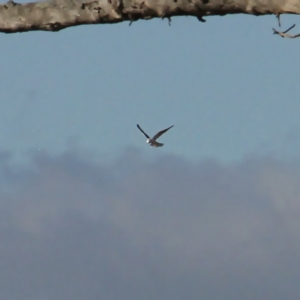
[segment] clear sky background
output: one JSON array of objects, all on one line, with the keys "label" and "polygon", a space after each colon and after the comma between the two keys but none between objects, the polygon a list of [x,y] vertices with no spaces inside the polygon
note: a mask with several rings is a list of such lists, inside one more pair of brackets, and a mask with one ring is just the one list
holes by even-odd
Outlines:
[{"label": "clear sky background", "polygon": [[[167,144],[159,153],[173,153],[197,160],[209,157],[224,161],[235,161],[250,153],[267,148],[285,148],[286,140],[290,135],[299,137],[300,87],[298,77],[300,63],[297,59],[298,51],[298,40],[285,40],[272,34],[272,27],[278,27],[276,17],[229,16],[225,17],[209,17],[204,25],[193,18],[174,18],[170,27],[166,20],[140,21],[128,26],[128,22],[113,25],[83,26],[64,30],[58,33],[36,32],[8,35],[1,35],[1,52],[4,58],[1,62],[0,119],[0,144],[2,148],[18,152],[41,149],[51,152],[62,152],[70,142],[75,144],[100,156],[116,154],[126,147],[136,147],[152,155],[157,150],[146,146],[144,137],[137,131],[136,122],[151,135],[162,129],[174,124],[174,128],[160,140]],[[292,24],[295,18],[282,16],[284,29]]]},{"label": "clear sky background", "polygon": [[[174,17],[170,27],[167,20],[137,21],[129,27],[128,23],[70,28],[57,33],[33,32],[0,36],[1,53],[0,92],[0,291],[6,300],[92,300],[96,299],[167,300],[222,299],[226,300],[283,299],[300,299],[300,229],[300,84],[299,39],[283,39],[272,34],[272,27],[279,28],[275,16],[258,17],[240,16],[208,17],[204,25],[194,18]],[[136,127],[137,122],[150,135],[171,125],[176,125],[159,140],[166,145],[160,149],[151,148]],[[296,17],[281,16],[284,29],[300,20]]]}]

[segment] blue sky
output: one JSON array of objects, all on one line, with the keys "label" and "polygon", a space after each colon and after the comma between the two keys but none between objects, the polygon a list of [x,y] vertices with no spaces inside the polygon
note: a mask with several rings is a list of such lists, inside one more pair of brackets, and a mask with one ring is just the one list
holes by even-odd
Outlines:
[{"label": "blue sky", "polygon": [[[292,135],[299,139],[300,88],[299,84],[298,40],[286,40],[272,34],[271,27],[278,27],[275,16],[259,17],[242,16],[210,17],[204,25],[193,18],[173,18],[171,27],[166,20],[158,20],[135,22],[130,28],[127,22],[123,24],[76,27],[56,33],[36,32],[0,36],[3,58],[1,63],[0,118],[0,144],[2,149],[14,151],[26,158],[26,151],[40,149],[52,153],[60,153],[67,148],[76,146],[91,152],[97,157],[114,157],[126,147],[135,147],[145,150],[150,156],[158,152],[146,145],[144,137],[135,129],[138,122],[150,135],[174,123],[174,129],[160,139],[167,145],[159,153],[171,153],[195,160],[207,157],[227,162],[239,160],[246,155],[271,149],[275,153],[294,153],[300,145],[286,140]],[[282,23],[286,27],[293,23],[293,17],[283,16]]]}]

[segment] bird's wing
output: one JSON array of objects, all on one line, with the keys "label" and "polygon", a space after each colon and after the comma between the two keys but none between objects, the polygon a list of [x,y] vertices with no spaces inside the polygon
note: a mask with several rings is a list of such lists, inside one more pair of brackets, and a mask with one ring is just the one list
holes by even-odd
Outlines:
[{"label": "bird's wing", "polygon": [[155,140],[157,139],[163,134],[173,127],[174,125],[171,126],[159,132],[155,135],[154,136],[152,139]]},{"label": "bird's wing", "polygon": [[137,125],[138,129],[148,138],[150,138],[142,129],[137,123]]}]

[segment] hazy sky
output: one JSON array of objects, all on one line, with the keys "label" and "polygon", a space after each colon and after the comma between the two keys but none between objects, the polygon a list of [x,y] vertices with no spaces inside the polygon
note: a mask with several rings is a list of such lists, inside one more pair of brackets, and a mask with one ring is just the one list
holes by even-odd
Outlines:
[{"label": "hazy sky", "polygon": [[[1,34],[0,111],[0,292],[8,300],[92,300],[96,299],[165,300],[211,300],[300,299],[300,263],[300,130],[299,39],[286,40],[272,34],[272,27],[278,27],[276,17],[227,16],[207,18],[205,25],[192,18],[174,18],[170,27],[167,20],[156,20],[110,25],[76,27],[56,33],[36,32],[9,35]],[[166,145],[159,149],[151,148],[136,127],[137,122],[150,135],[171,125],[176,125],[159,140]],[[298,21],[297,17],[282,16],[283,29]]]},{"label": "hazy sky", "polygon": [[1,166],[2,181],[6,183],[7,191],[1,189],[0,236],[1,241],[0,254],[0,289],[4,299],[17,300],[31,299],[48,300],[114,299],[149,300],[213,299],[236,300],[271,299],[276,300],[299,299],[300,295],[300,217],[300,166],[299,162],[286,163],[270,158],[248,158],[237,164],[223,165],[215,161],[190,162],[182,158],[168,154],[148,163],[144,152],[127,150],[112,163],[94,163],[85,158],[85,154],[67,152],[59,156],[51,156],[45,153],[33,156],[30,168],[14,168],[3,162]]}]

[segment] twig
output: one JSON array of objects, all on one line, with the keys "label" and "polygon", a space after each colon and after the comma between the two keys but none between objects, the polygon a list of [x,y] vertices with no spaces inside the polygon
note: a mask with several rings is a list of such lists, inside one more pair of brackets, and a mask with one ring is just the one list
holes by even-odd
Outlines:
[{"label": "twig", "polygon": [[281,27],[280,17],[280,13],[277,13],[276,15],[278,22],[279,27]]},{"label": "twig", "polygon": [[295,38],[300,37],[300,32],[299,34],[291,35],[286,33],[291,30],[291,29],[295,27],[295,24],[289,28],[285,31],[282,32],[278,31],[277,30],[273,28],[273,34],[277,34],[284,38]]}]

